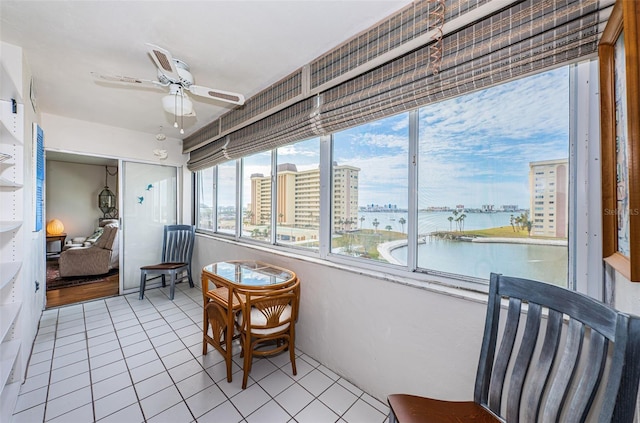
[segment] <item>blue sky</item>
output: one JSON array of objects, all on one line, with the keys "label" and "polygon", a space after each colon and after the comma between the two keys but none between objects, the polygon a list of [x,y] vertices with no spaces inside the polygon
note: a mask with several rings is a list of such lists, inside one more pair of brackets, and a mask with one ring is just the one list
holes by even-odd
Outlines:
[{"label": "blue sky", "polygon": [[[419,207],[464,205],[468,207],[480,207],[484,204],[516,204],[524,208],[529,207],[529,162],[564,158],[568,158],[568,133],[569,105],[568,68],[565,67],[441,102],[419,109],[420,130]],[[401,207],[407,207],[408,117],[406,113],[338,133],[335,137],[334,158],[340,164],[351,164],[360,168],[360,205],[394,203]]]},{"label": "blue sky", "polygon": [[[504,205],[515,204],[523,208],[529,208],[529,162],[568,158],[569,83],[568,66],[423,107],[419,112],[420,131],[419,136],[419,207],[464,205],[468,207],[480,207],[484,204]],[[337,133],[334,137],[334,161],[341,165],[348,164],[360,168],[359,181],[359,205],[392,203],[406,209],[408,203],[408,114],[404,113]],[[313,139],[278,149],[278,163],[295,163],[300,171],[316,167],[319,163],[319,140]],[[270,151],[245,158],[244,205],[249,201],[250,182],[248,176],[253,173],[270,174]],[[220,178],[224,186],[234,186],[235,172],[225,172]],[[229,203],[221,198],[222,205]]]}]

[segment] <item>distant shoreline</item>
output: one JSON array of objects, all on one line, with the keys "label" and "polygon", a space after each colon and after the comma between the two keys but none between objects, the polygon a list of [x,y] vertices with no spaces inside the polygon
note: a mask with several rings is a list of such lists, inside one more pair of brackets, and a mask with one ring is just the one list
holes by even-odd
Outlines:
[{"label": "distant shoreline", "polygon": [[[517,244],[542,245],[557,246],[567,246],[569,241],[565,240],[540,239],[530,238],[517,238],[495,237],[478,237],[459,242],[492,243]],[[383,259],[390,263],[394,264],[405,265],[393,257],[392,252],[393,250],[407,246],[409,240],[397,240],[378,244],[377,249]]]}]

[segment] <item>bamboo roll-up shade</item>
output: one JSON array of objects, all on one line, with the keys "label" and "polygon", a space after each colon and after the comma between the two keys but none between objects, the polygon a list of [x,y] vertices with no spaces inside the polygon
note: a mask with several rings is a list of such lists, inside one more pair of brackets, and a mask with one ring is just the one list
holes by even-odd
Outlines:
[{"label": "bamboo roll-up shade", "polygon": [[605,13],[599,12],[597,0],[566,1],[552,0],[529,0],[444,38],[440,70],[436,75],[431,70],[432,61],[429,45],[338,86],[323,93],[319,119],[324,131],[333,132],[503,82],[543,69],[570,62],[575,59],[596,53],[598,40],[606,21]]},{"label": "bamboo roll-up shade", "polygon": [[316,98],[309,98],[286,109],[231,134],[229,144],[226,150],[228,156],[232,159],[238,158],[269,150],[294,142],[317,136],[318,132],[314,126],[314,117],[316,113]]},{"label": "bamboo roll-up shade", "polygon": [[195,171],[201,170],[229,160],[226,156],[225,147],[228,142],[228,136],[212,142],[198,149],[191,152],[188,164],[188,170]]},{"label": "bamboo roll-up shade", "polygon": [[316,98],[310,98],[287,108],[280,112],[270,116],[192,152],[188,164],[188,168],[193,171],[200,170],[210,166],[214,163],[219,163],[229,160],[235,159],[270,150],[286,144],[316,136],[317,132],[313,124],[313,117],[315,109]]}]

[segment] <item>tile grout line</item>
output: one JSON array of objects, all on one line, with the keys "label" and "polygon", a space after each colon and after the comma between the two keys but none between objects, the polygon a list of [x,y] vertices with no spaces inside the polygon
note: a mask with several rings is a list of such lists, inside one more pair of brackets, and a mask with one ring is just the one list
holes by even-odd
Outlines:
[{"label": "tile grout line", "polygon": [[[166,366],[166,364],[162,361],[162,357],[157,353],[156,347],[148,336],[147,331],[142,325],[137,315],[136,314],[136,319],[137,319],[142,329],[149,340],[153,350],[158,356],[158,358],[163,367],[164,367],[165,371],[171,380],[175,388],[178,392],[189,412],[194,420],[196,419],[191,410],[186,402],[186,400],[178,388],[175,381],[169,372],[169,370]],[[165,322],[167,326],[171,329],[181,342],[182,342],[181,338],[177,335],[169,323],[162,314],[162,313],[156,306],[152,301],[147,298],[147,300],[160,315]],[[125,295],[124,298],[126,302],[135,314],[135,313],[127,295]],[[134,384],[129,367],[125,358],[125,363],[129,372],[132,382],[134,390],[135,392],[135,382]],[[149,416],[152,418],[164,412],[178,404],[175,404],[170,407],[153,416]],[[141,410],[142,408],[140,400],[136,390],[136,396],[140,405]],[[143,417],[145,417],[144,410],[143,411]],[[145,418],[145,422],[149,419]],[[185,344],[185,348],[188,349]],[[202,371],[205,371],[204,367]]]}]

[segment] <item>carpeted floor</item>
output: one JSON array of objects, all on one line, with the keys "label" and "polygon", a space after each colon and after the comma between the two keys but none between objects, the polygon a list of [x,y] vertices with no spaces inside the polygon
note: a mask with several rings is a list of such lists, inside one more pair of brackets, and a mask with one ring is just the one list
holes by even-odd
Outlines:
[{"label": "carpeted floor", "polygon": [[97,282],[102,282],[115,279],[117,281],[119,270],[117,269],[113,269],[106,275],[87,276],[69,277],[60,277],[59,272],[59,267],[57,259],[47,260],[46,273],[47,282],[46,283],[47,291],[74,286],[89,284]]}]

